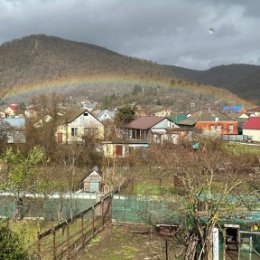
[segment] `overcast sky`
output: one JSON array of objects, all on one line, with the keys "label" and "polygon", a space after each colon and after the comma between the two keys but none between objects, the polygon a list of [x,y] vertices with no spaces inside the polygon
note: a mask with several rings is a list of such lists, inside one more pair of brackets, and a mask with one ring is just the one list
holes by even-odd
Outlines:
[{"label": "overcast sky", "polygon": [[0,43],[32,34],[42,34],[58,36],[67,39],[95,44],[126,55],[150,60],[162,64],[176,65],[196,69],[206,69],[216,65],[235,63],[241,63],[260,64],[260,0],[0,0]]}]

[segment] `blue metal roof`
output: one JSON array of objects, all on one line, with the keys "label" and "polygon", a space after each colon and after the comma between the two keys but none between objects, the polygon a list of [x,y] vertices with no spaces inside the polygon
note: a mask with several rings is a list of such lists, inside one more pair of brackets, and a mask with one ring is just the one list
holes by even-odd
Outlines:
[{"label": "blue metal roof", "polygon": [[25,118],[20,117],[18,118],[2,118],[3,121],[13,127],[20,128],[25,126]]},{"label": "blue metal roof", "polygon": [[224,106],[223,110],[226,111],[232,111],[238,113],[240,110],[244,108],[242,105],[235,105],[237,106],[233,105],[235,106]]}]

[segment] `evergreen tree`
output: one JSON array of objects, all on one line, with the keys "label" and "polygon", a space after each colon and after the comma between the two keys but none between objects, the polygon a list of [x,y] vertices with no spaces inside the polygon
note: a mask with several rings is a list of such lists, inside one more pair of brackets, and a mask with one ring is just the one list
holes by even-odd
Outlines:
[{"label": "evergreen tree", "polygon": [[125,123],[129,122],[133,120],[135,116],[135,113],[134,109],[129,106],[125,106],[123,107],[118,109],[118,111],[116,115],[116,121],[120,123]]}]

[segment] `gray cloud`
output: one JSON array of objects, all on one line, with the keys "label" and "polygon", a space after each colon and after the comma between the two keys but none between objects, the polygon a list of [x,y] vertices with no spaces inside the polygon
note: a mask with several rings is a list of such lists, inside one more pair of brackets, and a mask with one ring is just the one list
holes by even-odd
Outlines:
[{"label": "gray cloud", "polygon": [[[258,31],[260,23],[260,16],[258,12],[260,5],[260,0],[245,1],[241,0],[232,1],[220,0],[163,0],[133,0],[129,1],[121,0],[0,0],[0,43],[31,34],[43,33],[49,35],[54,35],[73,40],[96,44],[126,55],[151,60],[158,63],[182,66],[197,69],[203,69],[220,64],[237,63],[250,63],[259,64],[260,50],[258,46],[260,39]],[[209,33],[210,28],[214,28],[214,34]]]}]

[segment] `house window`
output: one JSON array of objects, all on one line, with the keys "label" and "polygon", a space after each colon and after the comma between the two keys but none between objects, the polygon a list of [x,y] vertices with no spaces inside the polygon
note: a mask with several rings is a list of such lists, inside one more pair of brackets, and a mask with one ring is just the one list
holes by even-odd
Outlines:
[{"label": "house window", "polygon": [[71,128],[71,136],[77,136],[78,132],[78,128]]},{"label": "house window", "polygon": [[229,132],[233,132],[234,130],[234,126],[233,125],[229,125]]},{"label": "house window", "polygon": [[215,130],[215,125],[212,125],[210,126],[211,130]]},{"label": "house window", "polygon": [[84,114],[84,116],[88,116],[88,112],[84,112],[83,116]]},{"label": "house window", "polygon": [[217,131],[221,131],[222,128],[221,125],[218,125],[217,127]]}]

